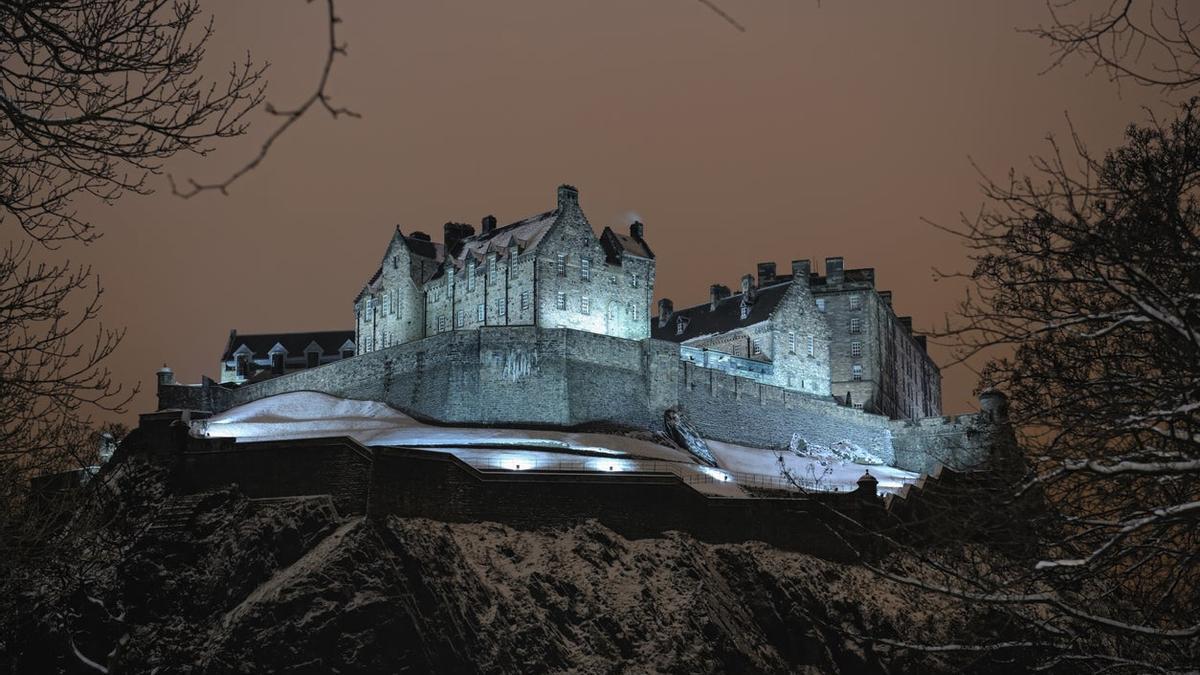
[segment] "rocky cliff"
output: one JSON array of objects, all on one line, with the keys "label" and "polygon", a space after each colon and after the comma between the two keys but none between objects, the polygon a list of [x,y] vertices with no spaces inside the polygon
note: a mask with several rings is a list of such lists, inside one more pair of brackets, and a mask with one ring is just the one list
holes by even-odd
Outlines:
[{"label": "rocky cliff", "polygon": [[[897,672],[954,670],[940,657],[888,648],[880,637],[927,642],[962,630],[964,612],[932,597],[916,601],[861,568],[772,549],[760,543],[709,546],[684,535],[629,541],[593,522],[546,531],[519,531],[491,523],[449,524],[420,519],[342,517],[326,496],[250,501],[233,488],[197,496],[173,497],[150,490],[152,504],[120,507],[104,527],[122,534],[92,539],[58,567],[60,577],[31,576],[0,658],[13,672],[96,672],[85,659],[116,673],[407,672],[472,673],[609,672]],[[85,573],[76,567],[85,549],[99,561]],[[141,476],[137,484],[143,500],[152,481]]]}]

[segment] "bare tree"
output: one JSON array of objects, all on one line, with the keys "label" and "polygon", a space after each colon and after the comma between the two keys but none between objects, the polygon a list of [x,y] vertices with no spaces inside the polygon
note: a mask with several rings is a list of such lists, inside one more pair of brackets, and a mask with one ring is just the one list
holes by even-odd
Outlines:
[{"label": "bare tree", "polygon": [[1081,59],[1116,82],[1131,81],[1140,85],[1159,87],[1167,91],[1188,91],[1200,83],[1200,9],[1192,2],[1176,0],[1046,0],[1049,21],[1024,31],[1051,42],[1053,49],[1052,68],[1070,60]]}]

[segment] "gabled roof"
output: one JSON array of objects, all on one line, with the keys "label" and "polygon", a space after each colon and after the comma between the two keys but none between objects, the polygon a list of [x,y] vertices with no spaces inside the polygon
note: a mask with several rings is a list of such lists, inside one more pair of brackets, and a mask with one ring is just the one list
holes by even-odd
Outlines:
[{"label": "gabled roof", "polygon": [[601,235],[600,240],[611,262],[618,262],[622,253],[639,257],[653,259],[654,255],[643,238],[620,234],[606,226]]},{"label": "gabled roof", "polygon": [[[714,311],[708,303],[674,311],[664,326],[660,327],[657,316],[651,320],[652,338],[676,342],[682,342],[698,337],[720,333],[753,325],[767,320],[784,296],[791,284],[790,277],[785,281],[761,288],[756,290],[749,314],[745,319],[741,318],[742,293],[720,300]],[[677,334],[678,317],[686,318],[686,326],[681,334]]]},{"label": "gabled roof", "polygon": [[557,218],[558,210],[556,209],[532,216],[486,233],[481,233],[465,238],[454,256],[457,261],[465,261],[469,255],[481,260],[488,252],[495,251],[503,255],[513,243],[518,244],[521,251],[536,247]]},{"label": "gabled roof", "polygon": [[234,353],[243,345],[252,352],[256,358],[265,358],[277,343],[283,347],[291,357],[303,356],[307,346],[314,342],[321,348],[324,354],[337,354],[347,341],[353,343],[354,331],[328,331],[239,335],[235,329],[230,335],[221,360],[226,361],[232,358]]}]

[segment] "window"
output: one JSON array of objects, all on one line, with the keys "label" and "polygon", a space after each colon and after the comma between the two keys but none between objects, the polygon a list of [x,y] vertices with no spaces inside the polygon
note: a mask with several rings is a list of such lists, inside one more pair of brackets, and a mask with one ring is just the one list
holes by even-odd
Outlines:
[{"label": "window", "polygon": [[494,277],[497,273],[497,257],[493,254],[489,260],[489,267],[488,271],[489,275]]},{"label": "window", "polygon": [[813,357],[815,356],[815,340],[813,335],[809,335],[807,338],[807,350],[808,356]]},{"label": "window", "polygon": [[852,341],[850,351],[852,357],[860,357],[862,352],[861,342],[857,341]]},{"label": "window", "polygon": [[854,364],[852,367],[852,380],[859,381],[863,379],[863,370],[862,365],[858,364]]},{"label": "window", "polygon": [[529,304],[529,295],[528,291],[522,291],[520,295],[520,307],[521,311],[527,311]]},{"label": "window", "polygon": [[466,270],[467,280],[467,290],[470,291],[474,289],[475,277],[475,264],[473,260],[468,263]]},{"label": "window", "polygon": [[446,329],[446,316],[439,316],[438,319],[438,329],[437,327],[438,332],[444,332]]},{"label": "window", "polygon": [[740,306],[740,319],[744,320],[748,318],[750,311],[750,305],[744,302]]},{"label": "window", "polygon": [[398,256],[394,256],[392,260],[394,269],[398,268]]},{"label": "window", "polygon": [[271,354],[272,372],[276,374],[284,374],[284,354],[281,352],[276,352]]},{"label": "window", "polygon": [[557,275],[561,277],[566,275],[565,254],[559,253],[557,257],[556,267]]},{"label": "window", "polygon": [[676,331],[676,335],[682,335],[685,331],[688,325],[688,318],[684,316],[678,316],[677,319]]},{"label": "window", "polygon": [[587,281],[591,281],[591,270],[590,259],[586,258],[582,258],[580,261],[580,266],[581,280]]},{"label": "window", "polygon": [[383,295],[382,314],[387,315],[390,309],[390,305],[391,293],[386,291]]},{"label": "window", "polygon": [[864,406],[863,403],[857,402],[852,404],[852,407],[856,410],[863,410]]},{"label": "window", "polygon": [[823,298],[816,299],[816,303],[818,311],[824,313],[826,310],[826,300]]},{"label": "window", "polygon": [[566,296],[565,292],[558,292],[556,298],[556,305],[557,309],[561,310],[565,310],[567,306]]},{"label": "window", "polygon": [[[320,354],[315,351],[306,352],[307,366],[309,368],[313,368],[319,366]],[[387,338],[385,333],[384,341],[386,347]]]},{"label": "window", "polygon": [[341,352],[341,358],[344,359],[350,358],[354,356],[354,350],[343,349]]},{"label": "window", "polygon": [[857,294],[851,294],[849,297],[849,306],[850,310],[861,310],[861,296]]},{"label": "window", "polygon": [[367,296],[365,303],[365,310],[368,315],[368,320],[372,319],[371,315],[373,311],[373,300],[372,296]]},{"label": "window", "polygon": [[506,310],[505,303],[502,299],[496,302],[496,315],[499,317],[504,317],[506,314]]},{"label": "window", "polygon": [[249,367],[249,356],[246,354],[238,354],[236,357],[236,372],[238,376],[244,377],[248,375]]},{"label": "window", "polygon": [[761,354],[761,346],[758,338],[751,338],[751,350],[753,355],[757,355]]},{"label": "window", "polygon": [[460,328],[464,326],[465,321],[465,317],[464,310],[459,309],[456,316],[455,327]]},{"label": "window", "polygon": [[789,354],[796,354],[796,335],[793,331],[788,333]]},{"label": "window", "polygon": [[477,307],[477,321],[482,322],[485,320],[485,305],[481,302]]},{"label": "window", "polygon": [[581,299],[580,309],[581,313],[586,315],[590,313],[590,298],[587,296],[583,296]]},{"label": "window", "polygon": [[856,318],[851,318],[849,322],[849,333],[856,334],[861,332],[861,328],[860,319]]},{"label": "window", "polygon": [[631,286],[634,288],[639,288],[639,278],[636,274],[632,273],[629,276]]}]

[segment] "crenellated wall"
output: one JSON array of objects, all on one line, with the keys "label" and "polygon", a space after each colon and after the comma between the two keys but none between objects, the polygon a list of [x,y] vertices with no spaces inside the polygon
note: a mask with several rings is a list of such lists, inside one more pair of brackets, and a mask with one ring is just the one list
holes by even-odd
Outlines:
[{"label": "crenellated wall", "polygon": [[939,461],[958,468],[970,467],[987,454],[979,447],[986,438],[974,417],[939,418],[906,424],[838,405],[832,399],[792,391],[681,361],[678,344],[656,340],[632,340],[573,330],[521,326],[452,331],[233,389],[212,385],[160,385],[160,407],[218,411],[283,392],[316,391],[347,398],[382,401],[414,415],[449,423],[565,426],[597,421],[610,421],[662,430],[664,411],[675,406],[709,439],[760,447],[786,447],[794,433],[807,442],[828,446],[845,441],[869,450],[893,464],[910,470],[927,470]]}]

